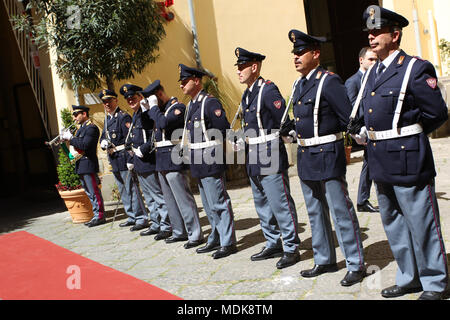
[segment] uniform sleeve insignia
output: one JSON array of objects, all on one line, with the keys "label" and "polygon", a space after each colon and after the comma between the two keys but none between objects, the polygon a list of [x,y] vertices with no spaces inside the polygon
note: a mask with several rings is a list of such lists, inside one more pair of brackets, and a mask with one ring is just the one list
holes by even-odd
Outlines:
[{"label": "uniform sleeve insignia", "polygon": [[435,78],[428,78],[426,81],[428,85],[429,86],[433,89],[435,89],[437,85],[437,79]]},{"label": "uniform sleeve insignia", "polygon": [[401,65],[403,63],[405,56],[400,56],[399,60],[398,61],[398,65]]},{"label": "uniform sleeve insignia", "polygon": [[126,122],[125,125],[128,129],[130,128],[131,124],[130,122]]},{"label": "uniform sleeve insignia", "polygon": [[322,71],[319,71],[317,74],[316,79],[320,79],[322,74]]},{"label": "uniform sleeve insignia", "polygon": [[222,110],[220,109],[216,109],[214,112],[214,114],[218,117],[220,117],[222,114]]},{"label": "uniform sleeve insignia", "polygon": [[181,114],[181,111],[179,109],[175,109],[174,112],[175,115],[177,116]]},{"label": "uniform sleeve insignia", "polygon": [[282,104],[281,100],[276,100],[278,101],[274,101],[273,103],[276,109],[280,109],[282,105]]}]

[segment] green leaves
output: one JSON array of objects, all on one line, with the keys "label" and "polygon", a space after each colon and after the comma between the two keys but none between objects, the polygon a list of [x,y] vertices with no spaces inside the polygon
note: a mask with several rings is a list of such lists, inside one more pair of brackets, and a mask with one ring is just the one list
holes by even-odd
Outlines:
[{"label": "green leaves", "polygon": [[46,45],[55,49],[58,58],[55,65],[58,74],[62,79],[71,81],[74,87],[84,87],[94,91],[100,86],[103,79],[109,77],[115,80],[122,80],[134,77],[135,73],[142,72],[147,65],[156,61],[157,57],[158,44],[165,35],[163,20],[160,15],[156,3],[152,0],[52,0],[40,1],[36,0],[29,3],[29,7],[34,9],[37,17],[31,24],[27,17],[19,16],[14,17],[16,28],[26,31],[32,31],[35,41],[39,41],[39,46]]}]

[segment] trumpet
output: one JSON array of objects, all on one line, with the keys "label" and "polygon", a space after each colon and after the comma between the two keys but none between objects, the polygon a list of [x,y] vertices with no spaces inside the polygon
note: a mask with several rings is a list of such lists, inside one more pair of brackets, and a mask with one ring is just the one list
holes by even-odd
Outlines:
[{"label": "trumpet", "polygon": [[46,141],[45,144],[50,147],[57,146],[62,143],[61,137],[62,133],[67,131],[71,129],[71,128],[75,126],[75,123],[74,123],[67,128],[63,128],[61,133],[50,141]]}]

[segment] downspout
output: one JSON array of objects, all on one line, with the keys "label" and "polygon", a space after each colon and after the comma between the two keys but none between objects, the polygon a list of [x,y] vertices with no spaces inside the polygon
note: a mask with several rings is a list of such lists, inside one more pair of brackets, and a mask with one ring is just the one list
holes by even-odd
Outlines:
[{"label": "downspout", "polygon": [[437,39],[435,25],[432,10],[428,10],[429,27],[430,31],[431,42],[433,57],[433,62],[435,69],[440,69],[435,71],[441,76],[442,75],[442,71],[440,67],[440,63],[439,59],[438,50]]},{"label": "downspout", "polygon": [[415,1],[413,1],[413,21],[415,34],[416,44],[417,55],[420,57],[422,57],[422,48],[420,38],[420,32],[419,25],[418,16],[415,4]]},{"label": "downspout", "polygon": [[197,68],[205,71],[211,78],[215,78],[215,75],[211,72],[202,66],[202,65],[199,48],[196,23],[194,11],[193,0],[188,0],[189,10],[190,11],[191,29],[193,36],[194,47],[196,63],[197,64]]}]

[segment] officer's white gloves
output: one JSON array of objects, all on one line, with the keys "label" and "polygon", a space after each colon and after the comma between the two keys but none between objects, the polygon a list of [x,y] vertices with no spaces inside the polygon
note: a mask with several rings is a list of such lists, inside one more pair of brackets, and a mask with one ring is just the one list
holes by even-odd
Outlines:
[{"label": "officer's white gloves", "polygon": [[158,100],[156,96],[157,95],[152,95],[147,98],[147,101],[150,109],[155,106],[158,106]]},{"label": "officer's white gloves", "polygon": [[295,141],[296,137],[296,131],[294,130],[292,130],[290,131],[288,136],[282,136],[282,139],[284,143],[293,143]]},{"label": "officer's white gloves", "polygon": [[238,138],[236,142],[232,142],[233,150],[236,152],[238,152],[245,149],[245,142],[242,138]]},{"label": "officer's white gloves", "polygon": [[140,147],[136,148],[133,148],[133,151],[136,156],[140,158],[143,158],[143,155],[140,149]]},{"label": "officer's white gloves", "polygon": [[109,144],[109,142],[105,139],[103,139],[100,144],[101,148],[104,150],[106,150],[108,148]]},{"label": "officer's white gloves", "polygon": [[367,143],[367,130],[365,126],[363,126],[360,130],[359,134],[351,135],[355,140],[358,144],[362,145],[366,145]]},{"label": "officer's white gloves", "polygon": [[142,99],[140,103],[141,108],[142,112],[144,112],[152,108],[153,107],[158,105],[158,101],[156,96],[154,95],[152,95],[146,99]]},{"label": "officer's white gloves", "polygon": [[133,170],[134,168],[134,164],[130,163],[128,163],[126,164],[129,171]]},{"label": "officer's white gloves", "polygon": [[61,133],[61,139],[64,140],[69,140],[69,141],[71,140],[73,136],[71,132],[69,131],[71,130],[62,130]]}]

